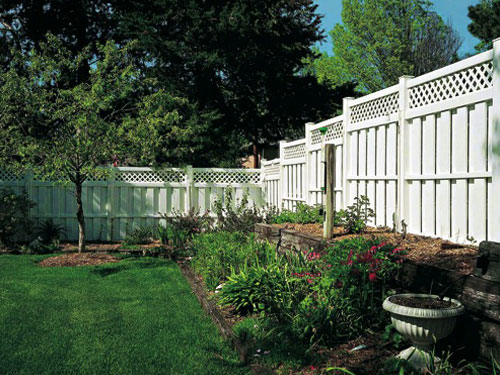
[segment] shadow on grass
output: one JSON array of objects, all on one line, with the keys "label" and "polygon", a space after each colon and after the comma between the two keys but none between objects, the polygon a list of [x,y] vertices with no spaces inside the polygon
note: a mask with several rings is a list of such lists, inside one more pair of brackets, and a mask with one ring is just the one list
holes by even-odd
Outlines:
[{"label": "shadow on grass", "polygon": [[148,258],[129,256],[131,257],[125,257],[121,262],[117,263],[106,264],[94,267],[91,271],[91,273],[104,277],[124,271],[128,270],[139,269],[150,269],[163,267],[167,267],[173,264],[172,261],[154,258]]}]

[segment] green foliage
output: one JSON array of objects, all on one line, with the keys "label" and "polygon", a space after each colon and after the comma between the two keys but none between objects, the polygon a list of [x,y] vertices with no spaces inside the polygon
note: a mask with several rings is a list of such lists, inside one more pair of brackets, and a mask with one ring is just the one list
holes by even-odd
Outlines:
[{"label": "green foliage", "polygon": [[36,237],[40,239],[43,244],[47,245],[59,240],[62,235],[66,232],[64,226],[54,223],[52,219],[47,219],[40,222],[36,227]]},{"label": "green foliage", "polygon": [[248,235],[238,232],[219,232],[215,233],[207,233],[196,236],[192,239],[191,249],[194,254],[192,262],[194,270],[202,276],[207,288],[213,290],[228,276],[233,272],[237,272],[243,267],[251,261],[255,259],[256,254],[260,256],[266,256],[266,253],[272,249],[272,246],[264,243],[258,243],[254,235]]},{"label": "green foliage", "polygon": [[[173,127],[183,121],[177,108],[185,104],[185,100],[176,97],[157,87],[154,80],[141,78],[140,70],[132,56],[136,44],[132,42],[120,48],[111,40],[97,47],[97,57],[87,47],[75,54],[65,47],[61,39],[49,34],[40,42],[38,49],[27,53],[16,51],[10,63],[0,76],[0,165],[20,171],[32,170],[38,177],[74,187],[77,206],[77,219],[80,231],[79,251],[84,249],[85,224],[82,197],[82,184],[90,178],[107,178],[111,169],[102,167],[121,160],[147,166],[155,162],[155,155],[162,145],[161,129],[169,126]],[[69,77],[78,77],[83,71],[88,77],[84,82],[68,82]]]},{"label": "green foliage", "polygon": [[390,282],[401,264],[394,256],[401,251],[376,239],[355,238],[338,242],[323,255],[314,252],[278,254],[274,246],[255,242],[253,236],[247,237],[240,233],[219,232],[196,236],[193,241],[194,256],[192,266],[202,277],[208,288],[212,290],[221,282],[223,287],[217,289],[218,301],[221,305],[231,306],[241,314],[260,313],[279,327],[279,331],[309,345],[334,343],[340,339],[352,338],[367,328],[382,328],[387,318],[380,305],[390,292]]},{"label": "green foliage", "polygon": [[255,206],[249,206],[248,191],[245,191],[241,199],[242,200],[234,200],[231,188],[226,188],[223,195],[218,196],[214,204],[217,217],[217,229],[221,231],[240,232],[247,233],[253,231],[256,223],[260,223],[264,221],[264,213]]},{"label": "green foliage", "polygon": [[409,362],[407,360],[395,358],[392,358],[384,362],[383,367],[379,370],[378,375],[421,375],[421,371],[417,369]]},{"label": "green foliage", "polygon": [[25,192],[21,194],[15,194],[11,189],[0,189],[0,246],[8,246],[12,244],[16,235],[17,234],[21,235],[30,233],[31,229],[31,221],[29,218],[29,210],[36,205],[34,202],[30,200]]},{"label": "green foliage", "polygon": [[349,82],[356,82],[358,91],[364,93],[376,91],[398,83],[399,77],[405,75],[417,76],[449,64],[455,61],[462,41],[458,33],[450,24],[446,24],[437,13],[432,11],[431,2],[426,0],[342,0],[342,23],[337,24],[330,33],[333,46],[333,57],[325,54],[311,64],[319,81],[335,86]]},{"label": "green foliage", "polygon": [[388,343],[389,343],[396,349],[400,349],[404,340],[403,336],[400,335],[393,326],[394,325],[390,324],[385,327],[385,328],[384,332],[382,336],[382,339]]},{"label": "green foliage", "polygon": [[345,210],[339,211],[336,220],[339,224],[343,225],[346,232],[350,234],[363,232],[365,229],[369,220],[375,217],[375,212],[370,207],[369,197],[363,195],[362,196],[354,198],[354,205],[348,206]]},{"label": "green foliage", "polygon": [[124,241],[124,245],[133,245],[148,244],[153,242],[155,236],[153,227],[149,225],[142,225],[135,227],[132,231],[128,232]]},{"label": "green foliage", "polygon": [[323,223],[324,218],[323,217],[321,206],[310,206],[306,204],[298,202],[295,211],[286,210],[282,210],[279,214],[272,219],[272,223],[278,223],[276,224],[287,223],[298,223],[302,224],[317,223]]},{"label": "green foliage", "polygon": [[293,277],[291,269],[301,260],[290,262],[290,255],[286,257],[277,253],[271,245],[262,250],[267,251],[263,258],[261,251],[255,256],[254,260],[249,262],[240,268],[239,272],[232,270],[219,293],[219,303],[226,306],[231,306],[237,311],[243,314],[254,312],[265,312],[267,316],[282,322],[290,321],[292,313],[296,306],[307,294],[307,289],[303,281]]},{"label": "green foliage", "polygon": [[214,227],[215,220],[210,216],[210,212],[208,211],[201,215],[195,208],[190,208],[189,212],[185,212],[174,211],[172,216],[164,213],[160,213],[161,219],[164,220],[168,227],[170,226],[175,231],[185,231],[189,236],[212,231]]},{"label": "green foliage", "polygon": [[500,1],[496,0],[480,0],[478,4],[469,6],[468,17],[472,20],[468,27],[469,32],[480,40],[480,43],[475,46],[477,51],[481,52],[492,48],[492,41],[496,38],[500,36]]}]

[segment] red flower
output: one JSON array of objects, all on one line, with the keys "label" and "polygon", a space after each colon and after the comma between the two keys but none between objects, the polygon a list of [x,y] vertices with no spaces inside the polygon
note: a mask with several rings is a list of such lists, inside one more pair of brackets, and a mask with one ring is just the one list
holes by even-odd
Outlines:
[{"label": "red flower", "polygon": [[369,281],[373,283],[374,282],[375,282],[377,278],[376,273],[370,273],[368,277],[369,277]]},{"label": "red flower", "polygon": [[398,248],[396,248],[392,250],[392,254],[396,254],[402,251],[402,249]]},{"label": "red flower", "polygon": [[341,280],[337,280],[335,284],[335,287],[339,289],[343,287],[343,282]]},{"label": "red flower", "polygon": [[375,245],[371,247],[370,252],[372,254],[376,254],[377,246],[375,246]]},{"label": "red flower", "polygon": [[312,279],[307,279],[307,281],[310,285],[311,284],[315,281]]}]

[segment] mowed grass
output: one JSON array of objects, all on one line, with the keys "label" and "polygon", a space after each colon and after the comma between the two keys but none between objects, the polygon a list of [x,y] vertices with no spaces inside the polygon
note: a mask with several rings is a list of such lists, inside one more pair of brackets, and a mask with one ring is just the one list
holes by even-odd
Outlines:
[{"label": "mowed grass", "polygon": [[175,263],[165,260],[150,258],[127,258],[119,263],[88,267],[73,267],[43,268],[36,265],[45,256],[13,255],[2,255],[0,259],[0,374],[209,374],[248,374],[248,369],[239,364],[237,355],[221,337],[210,319],[206,316]]}]

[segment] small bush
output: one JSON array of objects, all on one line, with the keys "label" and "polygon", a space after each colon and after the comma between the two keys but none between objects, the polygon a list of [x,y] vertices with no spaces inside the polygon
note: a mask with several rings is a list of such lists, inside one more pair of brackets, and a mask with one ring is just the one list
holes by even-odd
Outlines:
[{"label": "small bush", "polygon": [[181,229],[167,222],[165,225],[159,224],[156,228],[156,235],[162,244],[170,246],[169,253],[172,258],[177,258],[181,255],[185,255],[187,248],[187,246],[192,236],[187,229]]},{"label": "small bush", "polygon": [[65,233],[65,228],[61,225],[54,223],[52,219],[48,219],[43,221],[42,221],[37,225],[36,230],[36,235],[40,240],[43,244],[47,245],[55,242],[56,241],[60,240],[61,235]]},{"label": "small bush", "polygon": [[132,231],[128,233],[124,241],[124,245],[132,245],[149,244],[154,241],[154,234],[153,227],[148,225],[140,225],[132,230]]},{"label": "small bush", "polygon": [[221,231],[236,232],[242,232],[247,233],[254,230],[255,224],[265,221],[265,214],[254,205],[249,207],[248,192],[244,193],[242,198],[239,202],[234,200],[231,189],[225,189],[224,195],[218,197],[214,204],[217,218],[217,230]]},{"label": "small bush", "polygon": [[283,210],[277,216],[273,218],[272,222],[277,224],[288,223],[298,223],[302,224],[319,223],[323,223],[324,219],[321,206],[320,205],[312,206],[299,202],[296,207],[296,211]]},{"label": "small bush", "polygon": [[14,238],[17,234],[22,232],[29,235],[31,232],[32,223],[29,217],[29,212],[31,208],[35,206],[35,203],[29,199],[27,193],[15,194],[11,189],[0,189],[0,245],[5,246],[12,245]]},{"label": "small bush", "polygon": [[344,226],[345,230],[350,234],[360,233],[364,231],[366,227],[369,220],[375,217],[375,212],[370,207],[369,197],[362,195],[362,196],[354,198],[354,204],[348,207],[344,211],[339,211],[338,218],[338,223]]},{"label": "small bush", "polygon": [[184,213],[174,211],[174,215],[170,216],[162,212],[160,215],[167,225],[172,227],[175,230],[187,232],[190,235],[198,234],[212,231],[214,226],[214,218],[210,216],[210,212],[208,211],[201,215],[196,209],[192,208],[188,212]]}]

